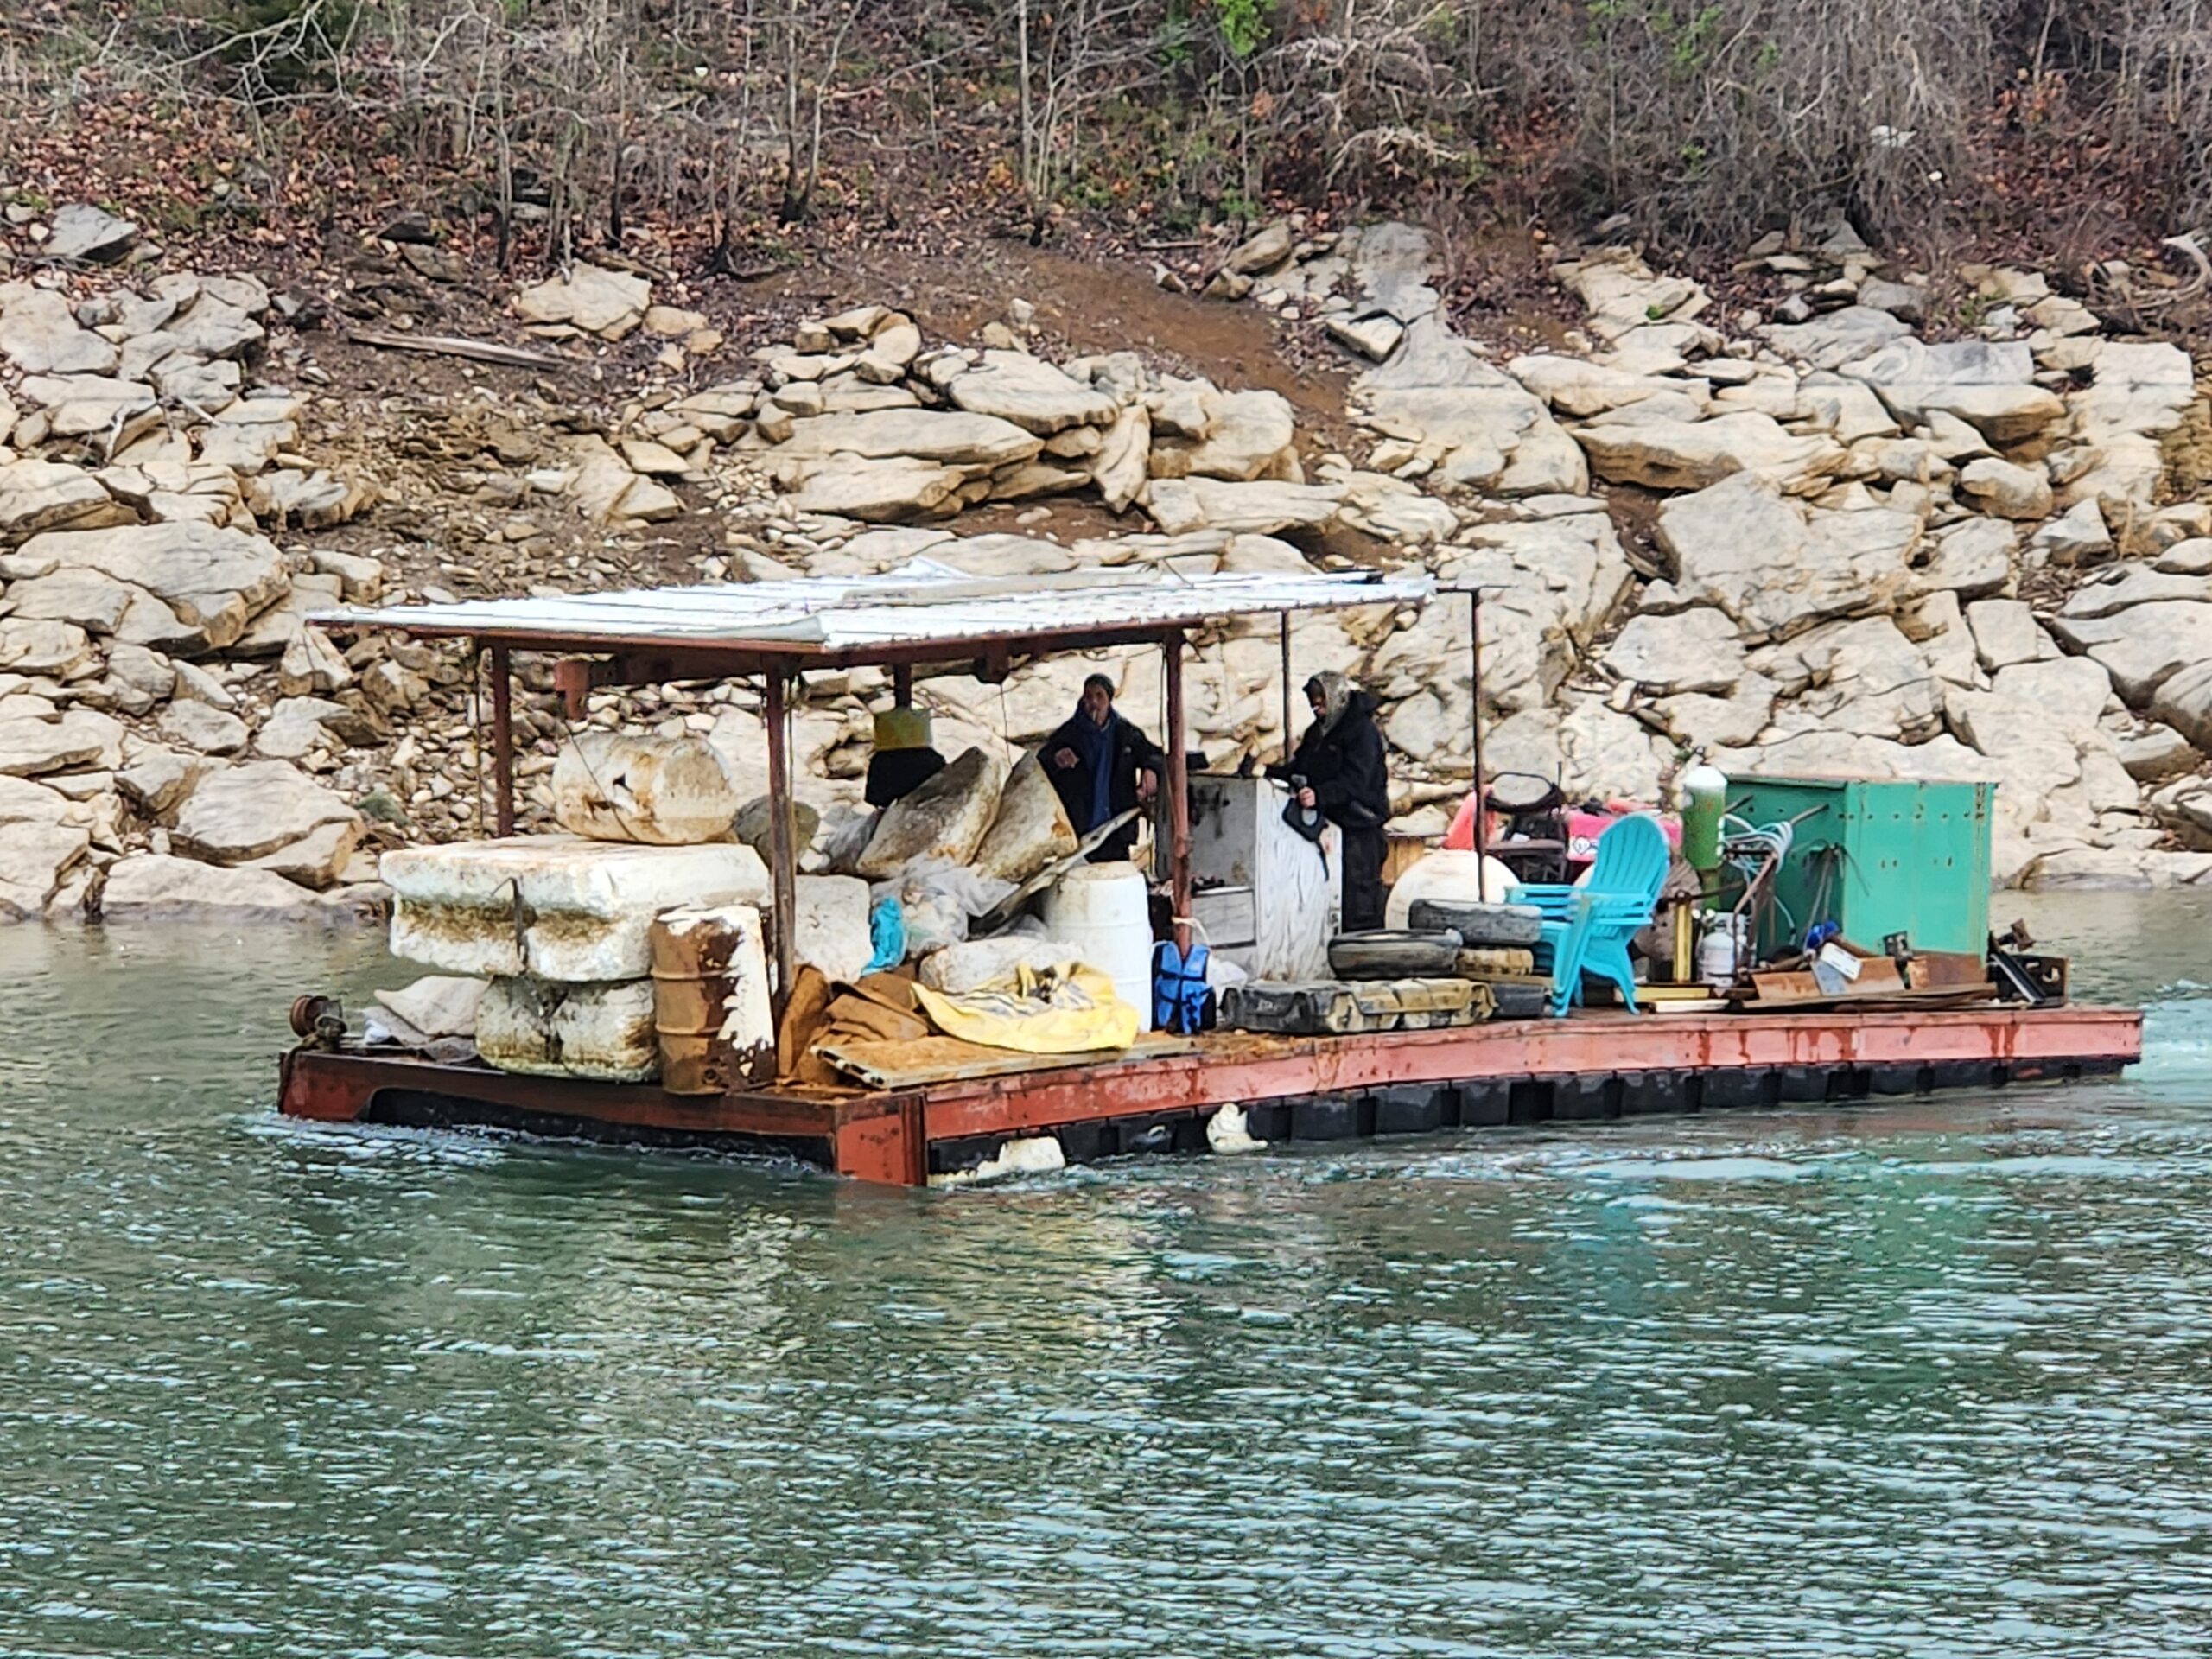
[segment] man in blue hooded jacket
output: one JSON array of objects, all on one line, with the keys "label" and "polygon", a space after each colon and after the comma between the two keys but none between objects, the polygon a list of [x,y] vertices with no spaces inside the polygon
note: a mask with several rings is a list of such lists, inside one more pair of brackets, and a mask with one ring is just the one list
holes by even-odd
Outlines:
[{"label": "man in blue hooded jacket", "polygon": [[[1087,677],[1076,712],[1047,739],[1040,753],[1045,768],[1079,837],[1131,808],[1148,804],[1155,798],[1167,757],[1141,729],[1114,709],[1114,683],[1101,672]],[[1108,837],[1089,856],[1091,862],[1128,861],[1136,838],[1137,825],[1134,821]]]}]

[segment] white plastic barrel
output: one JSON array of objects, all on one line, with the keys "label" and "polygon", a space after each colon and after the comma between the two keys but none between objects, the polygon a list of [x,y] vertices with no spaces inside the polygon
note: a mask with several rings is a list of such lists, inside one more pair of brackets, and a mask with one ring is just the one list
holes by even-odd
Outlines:
[{"label": "white plastic barrel", "polygon": [[1080,866],[1060,879],[1045,895],[1043,917],[1049,937],[1072,948],[1079,961],[1108,976],[1118,996],[1138,1012],[1140,1031],[1152,1028],[1153,940],[1148,904],[1148,886],[1141,870],[1125,862]]},{"label": "white plastic barrel", "polygon": [[1385,925],[1395,930],[1408,927],[1411,906],[1419,899],[1503,904],[1516,879],[1510,868],[1494,857],[1484,857],[1469,849],[1439,849],[1429,852],[1405,869],[1392,887],[1386,906]]}]

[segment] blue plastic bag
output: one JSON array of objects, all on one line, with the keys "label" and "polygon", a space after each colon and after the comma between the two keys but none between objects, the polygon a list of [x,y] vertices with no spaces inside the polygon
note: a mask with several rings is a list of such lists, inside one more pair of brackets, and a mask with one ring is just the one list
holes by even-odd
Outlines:
[{"label": "blue plastic bag", "polygon": [[875,903],[870,915],[870,931],[873,954],[862,974],[874,974],[898,966],[904,959],[906,950],[906,934],[903,909],[897,896],[887,896]]}]

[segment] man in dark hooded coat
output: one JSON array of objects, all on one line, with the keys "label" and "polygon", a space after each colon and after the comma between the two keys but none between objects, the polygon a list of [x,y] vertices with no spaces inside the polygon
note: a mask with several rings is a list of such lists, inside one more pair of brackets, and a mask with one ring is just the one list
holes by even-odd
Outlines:
[{"label": "man in dark hooded coat", "polygon": [[1384,745],[1374,719],[1376,701],[1339,673],[1325,671],[1309,678],[1304,689],[1314,716],[1290,762],[1268,767],[1269,776],[1287,780],[1303,779],[1295,798],[1299,805],[1315,809],[1340,829],[1343,865],[1342,926],[1345,932],[1382,928],[1385,919],[1385,892],[1382,877],[1388,844],[1384,828],[1390,813]]},{"label": "man in dark hooded coat", "polygon": [[[1113,708],[1114,684],[1104,674],[1088,676],[1076,712],[1048,737],[1040,752],[1041,760],[1078,836],[1127,810],[1155,799],[1167,757],[1142,731]],[[1109,836],[1088,855],[1092,863],[1128,860],[1136,838],[1137,825],[1134,821]]]}]

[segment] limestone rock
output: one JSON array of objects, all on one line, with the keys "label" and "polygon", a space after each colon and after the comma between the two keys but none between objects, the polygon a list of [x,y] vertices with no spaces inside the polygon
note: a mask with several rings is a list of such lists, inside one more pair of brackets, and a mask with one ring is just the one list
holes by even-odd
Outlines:
[{"label": "limestone rock", "polygon": [[[2192,771],[2198,763],[2199,753],[2185,735],[2170,725],[2150,723],[2117,740],[2118,756],[2130,776],[2145,784],[2158,784]],[[2172,687],[2186,675],[2196,676],[2199,671],[2190,669],[2167,683]],[[2202,691],[2212,694],[2212,676],[2203,676]],[[2212,712],[2212,698],[2207,698],[2207,712]]]},{"label": "limestone rock", "polygon": [[114,777],[116,785],[123,797],[148,817],[165,823],[211,768],[211,764],[201,756],[149,746]]},{"label": "limestone rock", "polygon": [[1103,440],[1091,461],[1091,477],[1109,508],[1117,513],[1126,512],[1146,486],[1152,446],[1151,421],[1148,410],[1141,404],[1122,408],[1109,428],[1105,429]]},{"label": "limestone rock", "polygon": [[1560,414],[1589,419],[1628,408],[1669,399],[1688,399],[1696,406],[1686,411],[1688,418],[1699,418],[1711,401],[1707,383],[1688,381],[1670,375],[1647,373],[1562,353],[1539,353],[1516,358],[1506,365],[1510,374]]},{"label": "limestone rock", "polygon": [[19,459],[0,466],[0,540],[14,541],[49,529],[101,527],[133,522],[136,515],[111,495],[93,476],[76,467],[31,459]]},{"label": "limestone rock", "polygon": [[1163,531],[1173,536],[1205,528],[1235,534],[1269,535],[1294,526],[1317,527],[1334,519],[1343,496],[1340,488],[1270,482],[1230,482],[1196,477],[1180,480],[1153,479],[1143,496],[1147,508]]},{"label": "limestone rock", "polygon": [[1325,327],[1329,335],[1348,349],[1374,362],[1386,361],[1404,336],[1404,326],[1389,315],[1376,315],[1353,319],[1333,315],[1325,320]]},{"label": "limestone rock", "polygon": [[1287,220],[1277,220],[1268,225],[1233,250],[1224,260],[1222,269],[1239,276],[1256,276],[1274,270],[1290,260],[1296,240]]},{"label": "limestone rock", "polygon": [[1872,356],[1892,344],[1910,337],[1912,330],[1895,315],[1872,303],[1843,308],[1803,323],[1764,325],[1759,331],[1779,352],[1816,370],[1836,371],[1849,364]]},{"label": "limestone rock", "polygon": [[2098,501],[2092,498],[2083,499],[2063,516],[2043,526],[2030,537],[2030,548],[2042,555],[2050,563],[2063,566],[2076,566],[2093,563],[2112,553],[2113,543]]},{"label": "limestone rock", "polygon": [[1662,489],[1699,489],[1744,472],[1772,480],[1787,493],[1808,493],[1818,489],[1845,464],[1845,453],[1838,444],[1824,437],[1792,435],[1769,416],[1745,411],[1698,422],[1669,421],[1586,426],[1576,435],[1598,476]]},{"label": "limestone rock", "polygon": [[265,473],[251,480],[245,496],[257,520],[270,527],[290,524],[309,531],[332,528],[351,520],[366,502],[366,493],[351,486],[322,468],[308,472],[288,467]]},{"label": "limestone rock", "polygon": [[33,778],[99,762],[106,749],[105,732],[87,724],[82,716],[51,721],[29,717],[0,717],[0,776]]},{"label": "limestone rock", "polygon": [[872,459],[908,458],[947,466],[1004,467],[1032,459],[1042,449],[1039,437],[1018,424],[988,415],[970,412],[895,409],[795,420],[791,438],[775,451],[778,461],[847,455]]},{"label": "limestone rock", "polygon": [[298,839],[242,867],[267,872],[317,891],[333,886],[353,855],[359,838],[360,821],[357,818],[320,824]]},{"label": "limestone rock", "polygon": [[1458,517],[1447,504],[1406,482],[1386,474],[1370,472],[1338,472],[1332,468],[1325,475],[1325,483],[1343,492],[1338,516],[1341,522],[1377,539],[1409,546],[1428,545],[1449,539],[1458,529]]},{"label": "limestone rock", "polygon": [[38,919],[65,875],[88,850],[89,835],[84,828],[21,822],[0,823],[0,922]]},{"label": "limestone rock", "polygon": [[1844,365],[1843,372],[1870,385],[1903,423],[1915,425],[1933,411],[1948,414],[1969,423],[1990,442],[2006,446],[2035,437],[2064,417],[2066,407],[2056,395],[2033,383],[2035,366],[2031,351],[2024,343],[1967,340],[1929,344],[1902,338],[1861,360]]},{"label": "limestone rock", "polygon": [[1640,615],[1630,620],[1600,661],[1606,671],[1658,696],[1683,692],[1727,693],[1735,686],[1744,670],[1745,654],[1735,624],[1721,611],[1702,605],[1672,615]]},{"label": "limestone rock", "polygon": [[2044,660],[2060,654],[2026,604],[2015,600],[1983,599],[1967,607],[1965,613],[1980,666],[1992,673],[2018,664]]},{"label": "limestone rock", "polygon": [[177,856],[147,854],[127,856],[110,868],[99,902],[102,918],[110,925],[186,920],[283,921],[339,913],[321,904],[313,892],[267,870],[218,868]]},{"label": "limestone rock", "polygon": [[205,755],[229,755],[245,747],[249,735],[247,726],[236,716],[194,702],[178,702],[165,709],[155,724],[164,738]]},{"label": "limestone rock", "polygon": [[1918,744],[1936,734],[1943,726],[1944,695],[1923,654],[1889,616],[1824,623],[1786,643],[1753,656],[1752,664],[1796,699],[1789,712],[1794,720],[1811,722],[1824,733]]},{"label": "limestone rock", "polygon": [[1590,328],[1608,340],[1616,340],[1658,321],[1688,322],[1711,305],[1710,297],[1700,285],[1686,278],[1655,276],[1639,258],[1625,249],[1604,249],[1594,251],[1574,266],[1560,268],[1560,280],[1588,308]]},{"label": "limestone rock", "polygon": [[279,664],[277,683],[280,696],[299,697],[339,691],[353,682],[352,669],[327,636],[314,626],[303,626],[283,649]]},{"label": "limestone rock", "polygon": [[836,464],[813,472],[792,495],[792,504],[798,511],[877,523],[895,523],[947,514],[958,509],[960,491],[972,475],[968,469],[913,457],[894,456],[879,459],[841,458]]},{"label": "limestone rock", "polygon": [[2171,728],[2198,750],[2212,747],[2212,660],[2201,660],[2180,668],[2160,683],[2150,702],[2148,713]]},{"label": "limestone rock", "polygon": [[134,601],[143,597],[143,590],[118,582],[95,571],[65,568],[42,577],[16,583],[9,590],[14,617],[67,622],[99,636],[112,635],[118,631]]},{"label": "limestone rock", "polygon": [[518,292],[515,300],[517,312],[527,322],[542,325],[567,325],[613,341],[621,340],[640,325],[650,301],[651,283],[643,276],[579,262],[563,274]]},{"label": "limestone rock", "polygon": [[92,204],[74,201],[55,210],[41,251],[51,258],[101,264],[114,263],[128,252],[137,237],[137,226]]},{"label": "limestone rock", "polygon": [[282,761],[261,760],[237,766],[205,779],[193,793],[178,815],[174,840],[179,850],[213,863],[232,867],[260,858],[299,841],[326,823],[359,823],[359,815],[343,800]]},{"label": "limestone rock", "polygon": [[2112,615],[2137,605],[2162,601],[2212,601],[2212,575],[2196,575],[2166,572],[2138,563],[2109,567],[2074,591],[2059,613],[2068,618],[2091,619]]},{"label": "limestone rock", "polygon": [[1294,412],[1287,400],[1272,391],[1222,394],[1215,406],[1215,418],[1209,436],[1193,444],[1165,439],[1154,446],[1150,470],[1154,477],[1199,476],[1232,481],[1249,481],[1263,479],[1298,482]]},{"label": "limestone rock", "polygon": [[2197,396],[2194,367],[2187,353],[2172,343],[2105,341],[2095,354],[2090,386],[2068,397],[2076,437],[2097,456],[2096,464],[2067,483],[2063,499],[2069,502],[2094,499],[2107,504],[2115,516],[2148,510],[2164,481],[2165,468],[2159,440],[2177,429]]},{"label": "limestone rock", "polygon": [[680,514],[682,501],[658,482],[638,475],[606,441],[593,435],[569,439],[563,452],[575,470],[568,493],[577,512],[593,523],[613,526],[663,521]]},{"label": "limestone rock", "polygon": [[996,815],[977,849],[974,866],[985,875],[1019,884],[1076,849],[1079,841],[1048,775],[1034,753],[1026,755],[1015,765],[1000,796]]},{"label": "limestone rock", "polygon": [[236,359],[251,353],[266,340],[264,329],[245,309],[229,304],[210,293],[204,295],[169,324],[167,331],[175,340],[178,352],[200,359]]},{"label": "limestone rock", "polygon": [[238,640],[250,620],[286,592],[288,581],[281,555],[266,539],[238,531],[199,524],[169,524],[92,531],[48,531],[33,537],[22,549],[26,558],[51,559],[60,568],[92,570],[149,592],[166,609],[174,626],[167,638],[147,638],[127,625],[118,631],[125,639],[161,649],[220,650]]},{"label": "limestone rock", "polygon": [[1957,490],[1983,511],[2014,520],[2039,521],[2048,517],[2053,506],[2053,494],[2047,474],[2041,467],[2018,466],[1993,457],[1973,460],[1958,472]]},{"label": "limestone rock", "polygon": [[254,738],[255,753],[271,760],[297,760],[318,748],[334,750],[374,740],[376,733],[361,715],[342,704],[323,698],[298,695],[280,699]]},{"label": "limestone rock", "polygon": [[1969,518],[1934,533],[1932,554],[1919,575],[1925,586],[1955,591],[1964,600],[1999,593],[2012,579],[2012,555],[2018,534],[2009,524],[1992,518]]},{"label": "limestone rock", "polygon": [[1915,516],[1884,508],[1841,512],[1803,509],[1786,499],[1774,482],[1743,472],[1693,494],[1671,499],[1662,508],[1654,535],[1676,564],[1676,586],[1688,596],[1723,608],[1746,630],[1761,637],[1780,637],[1823,618],[1891,607],[1911,582],[1909,560],[1920,537],[1920,524]]},{"label": "limestone rock", "polygon": [[64,294],[47,289],[16,289],[0,311],[0,351],[17,369],[29,375],[108,375],[119,359],[116,347],[105,339],[79,326]]},{"label": "limestone rock", "polygon": [[1896,283],[1876,277],[1868,279],[1859,287],[1858,304],[1891,315],[1903,321],[1917,323],[1924,319],[1930,299],[1929,289],[1921,284]]},{"label": "limestone rock", "polygon": [[1114,420],[1119,408],[1113,398],[1071,378],[1058,367],[1022,352],[986,351],[981,364],[953,381],[949,394],[956,406],[973,415],[997,418],[1042,437],[1077,423],[1105,425]]},{"label": "limestone rock", "polygon": [[2066,646],[2094,659],[2109,671],[2114,690],[2131,708],[2146,708],[2159,687],[2180,671],[2212,658],[2212,604],[2171,600],[2139,605],[2107,617],[2091,619],[2069,618],[2062,613],[2050,620],[2052,631]]},{"label": "limestone rock", "polygon": [[25,401],[45,411],[48,435],[55,438],[82,437],[93,440],[105,453],[118,453],[161,422],[157,399],[152,389],[143,385],[89,372],[27,376],[18,389]]},{"label": "limestone rock", "polygon": [[910,862],[921,859],[944,859],[963,867],[970,862],[995,816],[1007,772],[1005,763],[982,748],[969,748],[907,796],[884,810],[860,862],[860,874],[883,880],[899,874]]},{"label": "limestone rock", "polygon": [[1406,340],[1389,362],[1362,377],[1353,390],[1354,418],[1382,436],[1408,443],[1433,467],[1433,482],[1508,496],[1586,493],[1589,472],[1582,451],[1553,417],[1543,402],[1517,381],[1483,361],[1437,316],[1430,314],[1408,327]]},{"label": "limestone rock", "polygon": [[334,549],[315,548],[309,555],[316,572],[339,579],[341,597],[348,604],[373,604],[381,599],[385,569],[381,561],[371,556],[350,554]]},{"label": "limestone rock", "polygon": [[17,823],[58,825],[73,817],[75,809],[69,798],[57,791],[26,779],[0,773],[0,825]]},{"label": "limestone rock", "polygon": [[[52,682],[77,682],[97,671],[97,658],[85,630],[73,624],[48,620],[0,617],[0,670],[11,671],[13,677],[37,676]],[[0,697],[0,709],[10,701]]]}]

